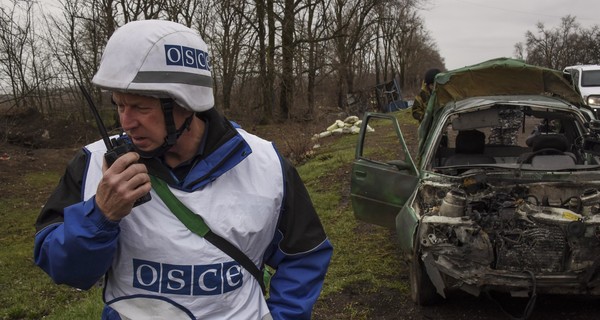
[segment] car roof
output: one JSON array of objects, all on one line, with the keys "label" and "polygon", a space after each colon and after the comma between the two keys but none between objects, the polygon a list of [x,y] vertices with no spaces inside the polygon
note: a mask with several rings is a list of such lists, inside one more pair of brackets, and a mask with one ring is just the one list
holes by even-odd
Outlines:
[{"label": "car roof", "polygon": [[463,111],[488,105],[510,105],[521,106],[525,105],[542,107],[556,110],[571,111],[577,111],[578,108],[564,100],[554,97],[539,95],[504,95],[502,96],[491,96],[473,97],[461,100],[454,103],[454,111]]},{"label": "car roof", "polygon": [[577,65],[569,66],[564,68],[565,71],[569,69],[579,69],[584,71],[591,70],[600,70],[600,65],[596,64],[587,64],[583,65]]}]

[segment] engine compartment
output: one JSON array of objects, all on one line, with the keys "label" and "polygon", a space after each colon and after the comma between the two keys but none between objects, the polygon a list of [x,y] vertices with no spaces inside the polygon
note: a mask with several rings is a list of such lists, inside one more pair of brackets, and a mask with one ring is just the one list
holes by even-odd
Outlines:
[{"label": "engine compartment", "polygon": [[472,177],[459,187],[449,188],[435,184],[422,184],[416,203],[417,211],[421,213],[421,227],[417,236],[422,252],[430,252],[437,261],[447,261],[448,268],[469,270],[475,267],[481,267],[512,272],[557,273],[572,272],[583,272],[593,266],[600,253],[600,185],[592,183],[552,182],[507,185],[495,187],[476,177]]}]

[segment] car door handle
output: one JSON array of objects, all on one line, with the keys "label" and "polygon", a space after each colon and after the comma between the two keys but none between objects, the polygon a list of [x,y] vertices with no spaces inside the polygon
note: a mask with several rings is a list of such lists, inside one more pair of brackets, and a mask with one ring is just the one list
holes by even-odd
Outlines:
[{"label": "car door handle", "polygon": [[365,176],[368,174],[364,171],[354,171],[355,176],[361,178],[367,177]]}]

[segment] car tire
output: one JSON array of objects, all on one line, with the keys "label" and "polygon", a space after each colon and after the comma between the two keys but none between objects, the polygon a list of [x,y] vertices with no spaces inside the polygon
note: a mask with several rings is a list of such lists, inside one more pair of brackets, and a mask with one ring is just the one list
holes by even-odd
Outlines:
[{"label": "car tire", "polygon": [[437,304],[442,301],[442,297],[437,293],[436,289],[426,271],[425,267],[418,254],[414,254],[411,260],[409,274],[410,280],[411,296],[414,303],[420,306],[429,306]]}]

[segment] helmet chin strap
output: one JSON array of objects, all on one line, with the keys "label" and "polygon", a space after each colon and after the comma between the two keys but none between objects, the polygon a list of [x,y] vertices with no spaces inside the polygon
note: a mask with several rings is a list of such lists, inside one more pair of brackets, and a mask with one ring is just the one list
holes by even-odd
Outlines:
[{"label": "helmet chin strap", "polygon": [[173,111],[174,103],[173,99],[160,99],[161,107],[163,111],[165,121],[165,125],[167,134],[162,145],[153,150],[149,151],[145,151],[139,150],[134,144],[134,147],[138,153],[143,158],[151,158],[163,155],[169,149],[176,144],[177,140],[185,130],[189,130],[190,125],[192,120],[193,114],[186,118],[184,122],[179,129],[176,128],[173,116]]}]

